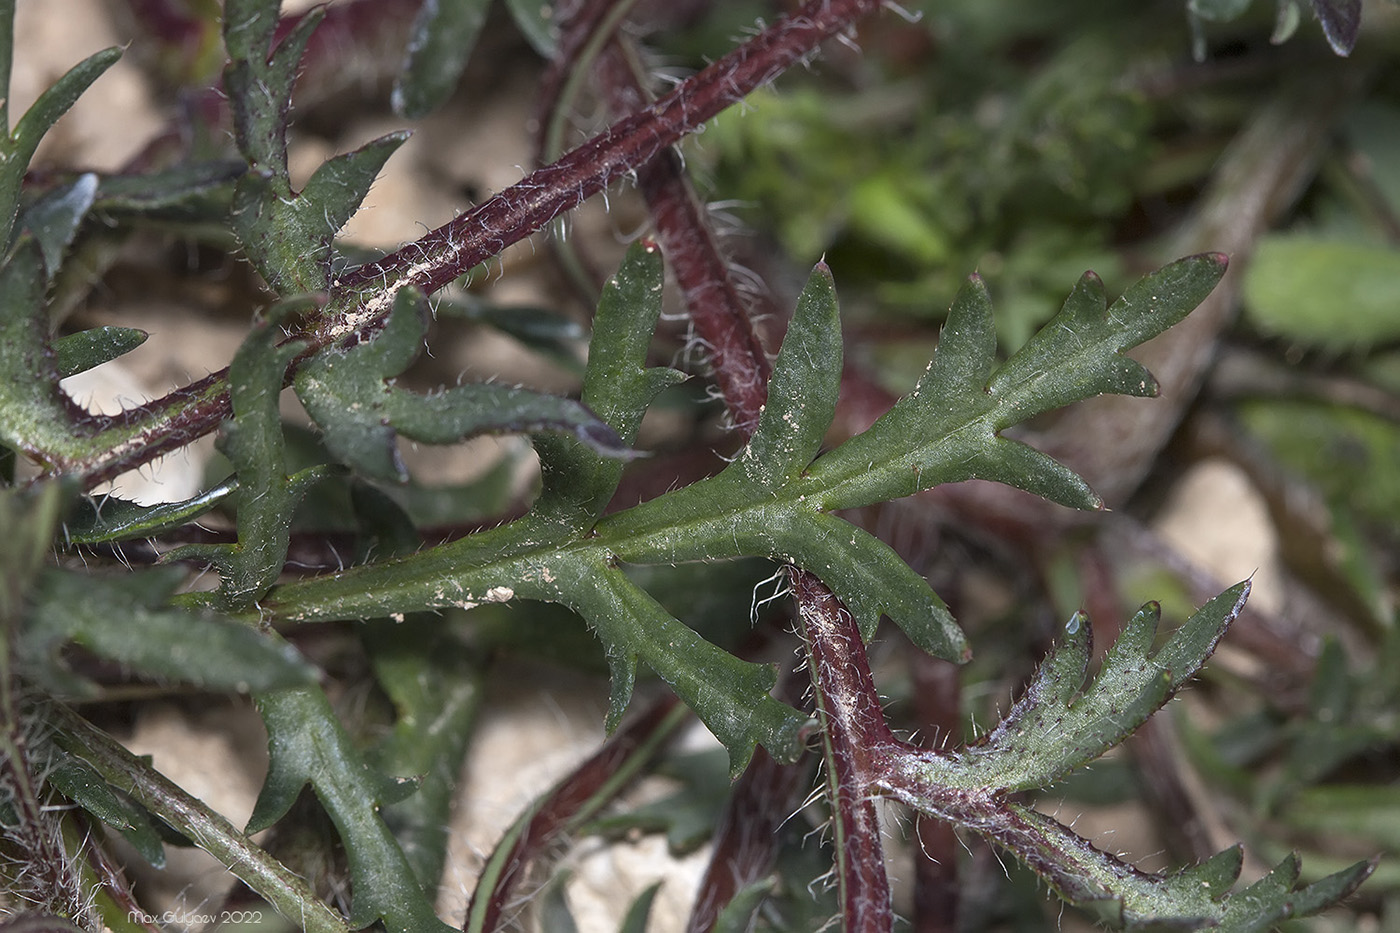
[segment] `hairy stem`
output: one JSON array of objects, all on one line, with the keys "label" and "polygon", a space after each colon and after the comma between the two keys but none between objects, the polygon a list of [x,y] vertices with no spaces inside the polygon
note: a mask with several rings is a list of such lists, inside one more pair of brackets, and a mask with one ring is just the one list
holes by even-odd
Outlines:
[{"label": "hairy stem", "polygon": [[827,771],[843,928],[848,933],[876,933],[892,929],[893,919],[888,880],[884,864],[878,815],[870,793],[878,767],[875,757],[879,750],[897,744],[885,723],[859,631],[851,617],[826,586],[809,574],[792,571],[811,677],[814,685]]},{"label": "hairy stem", "polygon": [[137,758],[110,737],[67,708],[56,706],[51,719],[59,729],[57,740],[64,749],[87,762],[111,784],[128,795],[218,859],[277,910],[308,933],[349,933],[346,921],[317,898],[306,882],[237,830],[229,822]]},{"label": "hairy stem", "polygon": [[468,908],[463,928],[466,933],[491,933],[504,928],[511,920],[516,891],[531,869],[563,837],[591,818],[637,776],[642,768],[689,717],[689,711],[672,697],[666,697],[620,728],[602,748],[573,771],[514,824],[487,861]]},{"label": "hairy stem", "polygon": [[[576,149],[393,254],[354,269],[332,284],[330,300],[293,338],[308,341],[307,354],[328,345],[365,336],[382,325],[399,290],[410,286],[431,294],[620,179],[630,175],[727,108],[811,54],[823,40],[847,30],[855,20],[879,8],[880,0],[811,0],[795,13],[773,24],[648,107],[621,120]],[[222,371],[113,421],[124,442],[110,448],[95,442],[93,455],[57,464],[56,472],[81,475],[89,488],[210,432],[229,414],[227,371]]]},{"label": "hairy stem", "polygon": [[[860,636],[830,590],[815,577],[792,568],[804,629],[823,736],[837,855],[837,875],[846,930],[853,931],[888,931],[893,921],[876,810],[866,795],[868,776],[860,765],[864,729],[852,730],[845,702],[863,704],[881,730],[885,727]],[[678,154],[668,147],[639,170],[640,185],[697,333],[707,350],[714,377],[741,437],[753,432],[765,400],[772,365],[699,202],[682,170]],[[632,58],[616,38],[601,53],[598,74],[614,112],[643,112],[647,100]],[[827,676],[843,670],[861,681],[844,693]],[[699,906],[691,925],[709,920]],[[843,617],[848,630],[843,634],[833,630]],[[875,728],[868,716],[863,727]]]}]

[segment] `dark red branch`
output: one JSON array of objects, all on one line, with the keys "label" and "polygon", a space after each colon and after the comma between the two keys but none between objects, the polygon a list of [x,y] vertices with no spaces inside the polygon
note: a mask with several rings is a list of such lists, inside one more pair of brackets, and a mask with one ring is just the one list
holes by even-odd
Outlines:
[{"label": "dark red branch", "polygon": [[[844,31],[858,18],[879,8],[879,0],[812,0],[792,16],[786,17],[686,81],[644,110],[617,121],[604,132],[476,207],[391,255],[353,270],[338,284],[352,291],[381,283],[385,294],[410,285],[430,293],[542,227],[620,178],[632,174],[676,142],[810,54],[825,39]],[[323,320],[309,335],[316,344],[342,337],[343,320]]]},{"label": "dark red branch", "polygon": [[531,868],[540,862],[567,832],[598,805],[600,791],[641,747],[657,742],[658,733],[674,731],[678,721],[671,715],[678,702],[673,696],[667,696],[649,706],[643,713],[622,726],[599,751],[584,762],[535,805],[526,825],[509,845],[509,853],[493,853],[487,864],[500,862],[505,866],[490,887],[477,886],[467,912],[468,919],[479,915],[477,929],[489,931],[501,929],[510,921],[510,907],[515,899],[515,892]]},{"label": "dark red branch", "polygon": [[713,929],[721,911],[742,888],[762,880],[772,869],[777,854],[777,838],[783,823],[800,805],[809,769],[799,764],[779,764],[760,746],[748,767],[732,788],[713,840],[714,850],[701,881],[696,901],[686,927],[686,933],[708,933]]},{"label": "dark red branch", "polygon": [[885,767],[876,757],[899,744],[886,725],[860,634],[850,615],[826,586],[810,574],[792,571],[826,756],[834,841],[839,848],[837,879],[840,890],[843,930],[849,933],[884,933],[892,928],[893,920],[888,879],[884,864],[878,815],[873,802],[874,776]]},{"label": "dark red branch", "polygon": [[[845,930],[878,933],[891,929],[893,918],[876,809],[870,797],[871,776],[865,750],[895,741],[886,726],[859,633],[832,593],[816,577],[792,569],[825,741],[834,839],[841,851],[837,874]],[[682,171],[677,153],[668,147],[638,171],[640,185],[700,340],[705,344],[715,378],[741,436],[752,434],[765,400],[772,365],[696,195]],[[616,113],[645,112],[646,96],[630,57],[617,40],[604,50],[597,70],[610,105]],[[715,899],[697,905],[690,929],[704,930],[718,911],[719,892],[704,888]],[[581,50],[587,23],[575,23],[569,48]],[[722,858],[711,865],[711,874],[725,869]],[[761,763],[754,782],[768,776]],[[600,16],[603,8],[595,4],[587,6]]]},{"label": "dark red branch", "polygon": [[[713,374],[739,431],[748,436],[755,429],[766,397],[771,366],[766,350],[706,216],[705,209],[683,169],[677,151],[669,149],[638,171],[639,185],[657,229],[671,271],[679,285],[697,335],[706,350]],[[598,70],[608,93],[610,107],[616,112],[628,112],[645,106],[645,93],[636,76],[632,59],[616,41],[603,51]]]},{"label": "dark red branch", "polygon": [[[297,338],[308,340],[308,351],[373,331],[382,323],[398,290],[409,285],[431,294],[484,261],[546,226],[549,222],[621,178],[631,175],[667,148],[813,52],[823,40],[847,30],[854,21],[880,7],[880,0],[811,0],[796,13],[781,20],[686,81],[652,105],[624,119],[555,162],[540,169],[466,213],[385,258],[356,268],[335,283],[327,312],[313,317]],[[123,422],[145,421],[152,426],[140,439],[90,461],[62,465],[62,471],[81,475],[90,487],[213,431],[229,413],[225,370],[128,415]],[[203,396],[199,402],[187,408],[191,395]],[[160,412],[174,411],[163,421]]]}]

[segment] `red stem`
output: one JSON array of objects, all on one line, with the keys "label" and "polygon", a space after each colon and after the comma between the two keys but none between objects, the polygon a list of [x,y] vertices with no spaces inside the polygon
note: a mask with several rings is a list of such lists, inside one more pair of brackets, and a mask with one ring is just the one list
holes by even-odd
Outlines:
[{"label": "red stem", "polygon": [[[485,202],[389,256],[354,269],[333,284],[327,312],[313,317],[296,339],[308,340],[308,352],[374,331],[382,324],[398,290],[409,285],[431,294],[484,261],[531,234],[617,180],[632,173],[721,112],[816,50],[820,42],[847,29],[855,20],[879,7],[881,0],[811,0],[796,13],[781,20],[686,81],[645,110],[625,118],[550,165],[541,168]],[[126,425],[141,420],[152,425],[141,437],[93,460],[62,465],[63,471],[82,474],[89,487],[142,464],[214,430],[229,413],[226,369],[115,420]]]},{"label": "red stem", "polygon": [[623,118],[578,148],[406,247],[378,261],[356,268],[337,284],[351,291],[383,283],[365,309],[373,316],[323,320],[308,334],[317,346],[347,336],[352,323],[355,330],[378,323],[399,287],[412,286],[430,293],[537,230],[618,179],[636,171],[666,149],[815,50],[821,41],[846,29],[854,20],[878,8],[880,0],[811,0],[796,13],[781,20],[681,84],[646,109]]},{"label": "red stem", "polygon": [[[670,148],[638,171],[639,185],[657,229],[671,271],[678,283],[698,337],[707,350],[713,374],[739,431],[747,437],[755,429],[766,398],[771,369],[769,357],[706,216],[705,209],[683,169],[678,153]],[[631,112],[646,106],[646,99],[627,53],[616,41],[604,49],[598,68],[614,112]]]},{"label": "red stem", "polygon": [[881,842],[881,833],[872,794],[876,773],[885,769],[878,756],[899,744],[885,723],[861,635],[850,614],[824,584],[806,572],[790,571],[796,592],[825,751],[835,841],[840,849],[837,868],[843,926],[845,933],[885,933],[892,928],[893,916]]},{"label": "red stem", "polygon": [[[832,817],[841,855],[837,862],[844,930],[877,933],[891,930],[893,919],[876,809],[869,796],[872,774],[864,750],[895,742],[885,725],[861,637],[837,599],[816,577],[792,569],[826,746]],[[703,208],[685,177],[676,152],[668,147],[638,172],[640,185],[700,339],[707,345],[716,380],[740,434],[752,433],[765,399],[772,366],[705,216]],[[614,40],[604,52],[598,70],[614,112],[644,112],[646,97],[625,51]],[[710,916],[706,905],[698,905],[691,929],[703,929]],[[578,24],[569,48],[582,48],[586,26]]]},{"label": "red stem", "polygon": [[481,911],[476,928],[487,931],[502,929],[511,919],[516,890],[526,874],[558,840],[576,824],[583,810],[600,802],[596,799],[604,785],[615,777],[620,767],[643,746],[656,740],[659,732],[674,731],[678,721],[671,716],[678,703],[674,697],[667,696],[651,704],[643,713],[622,726],[600,750],[580,765],[543,798],[537,802],[528,822],[510,845],[510,851],[502,861],[495,852],[487,862],[505,865],[490,888],[478,887],[474,892],[466,916],[471,918]]}]

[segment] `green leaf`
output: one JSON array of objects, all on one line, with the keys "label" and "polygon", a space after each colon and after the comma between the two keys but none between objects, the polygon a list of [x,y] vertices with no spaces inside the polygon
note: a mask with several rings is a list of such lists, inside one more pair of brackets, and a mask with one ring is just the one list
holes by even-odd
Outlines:
[{"label": "green leaf", "polygon": [[489,0],[425,0],[414,19],[406,53],[406,60],[396,79],[391,98],[394,112],[416,120],[426,116],[446,102],[455,90],[475,46],[489,6]]},{"label": "green leaf", "polygon": [[269,46],[275,33],[280,11],[280,0],[226,0],[223,6],[223,40],[232,61],[250,60],[265,64]]},{"label": "green leaf", "polygon": [[536,896],[539,901],[538,909],[541,933],[580,933],[567,898],[567,886],[572,874],[571,869],[565,868],[554,873]]},{"label": "green leaf", "polygon": [[58,387],[60,374],[47,340],[48,332],[43,306],[46,283],[39,249],[33,240],[23,240],[0,268],[0,412],[0,440],[46,465],[83,443],[71,426],[75,408]]},{"label": "green leaf", "polygon": [[561,365],[568,365],[568,360],[564,358],[572,344],[588,338],[588,330],[577,321],[558,310],[531,304],[497,304],[470,293],[452,298],[445,298],[440,294],[435,297],[435,309],[439,320],[451,318],[467,320],[490,326],[532,348],[547,352],[558,359]]},{"label": "green leaf", "polygon": [[[824,580],[850,609],[864,634],[871,634],[881,613],[888,613],[921,647],[957,662],[968,659],[967,641],[929,585],[882,542],[828,512],[914,492],[945,481],[986,474],[1038,490],[1071,486],[1083,494],[1060,496],[1061,501],[1092,502],[1077,476],[1029,448],[995,436],[1018,417],[1029,417],[1082,392],[1146,391],[1150,379],[1120,351],[1174,323],[1209,291],[1224,267],[1219,255],[1182,260],[1143,280],[1106,310],[1097,281],[1087,276],[1044,331],[998,370],[994,365],[990,303],[976,281],[956,301],[940,352],[916,390],[870,430],[812,462],[829,420],[840,360],[834,295],[823,272],[812,276],[776,362],[769,402],[752,446],[722,473],[596,521],[586,520],[612,484],[589,479],[573,491],[564,465],[587,464],[587,459],[562,460],[550,447],[551,482],[539,514],[388,564],[277,587],[261,605],[274,615],[293,620],[379,617],[391,613],[530,598],[562,603],[585,615],[604,643],[614,677],[610,716],[617,717],[631,693],[636,659],[644,661],[669,682],[726,744],[733,762],[746,761],[754,742],[776,742],[775,755],[789,755],[791,712],[765,696],[770,680],[742,666],[706,681],[723,654],[672,618],[615,570],[616,562],[647,564],[762,556],[795,564]],[[392,320],[383,335],[395,344],[345,378],[382,381],[416,353],[421,331]],[[618,279],[618,296],[634,288],[639,299],[649,290],[640,266]],[[1176,688],[1148,677],[1138,712]],[[634,388],[647,388],[638,343],[628,353]],[[366,385],[325,410],[337,416],[371,389]],[[382,410],[363,420],[362,431],[387,431]],[[629,410],[640,413],[648,394],[634,390]],[[598,336],[602,350],[614,338]],[[640,332],[640,311],[630,324]]]},{"label": "green leaf", "polygon": [[170,217],[181,219],[200,219],[225,222],[232,191],[236,182],[249,169],[245,161],[234,159],[183,163],[150,173],[122,175],[105,175],[100,178],[94,208],[106,214],[132,214],[144,219]]},{"label": "green leaf", "polygon": [[754,928],[754,917],[759,908],[772,894],[777,887],[777,880],[772,876],[748,884],[736,891],[731,899],[720,910],[711,929],[716,933],[745,933]]},{"label": "green leaf", "polygon": [[547,0],[505,0],[505,6],[521,33],[541,57],[547,60],[553,60],[557,46],[554,11],[553,5]]},{"label": "green leaf", "polygon": [[1326,784],[1301,790],[1282,810],[1278,816],[1292,827],[1332,838],[1342,835],[1356,837],[1382,850],[1400,851],[1400,804],[1393,784]]},{"label": "green leaf", "polygon": [[1189,0],[1188,9],[1191,14],[1211,21],[1226,22],[1232,21],[1242,15],[1248,8],[1253,0]]},{"label": "green leaf", "polygon": [[297,395],[325,434],[325,442],[332,454],[367,476],[389,482],[406,480],[407,472],[397,455],[396,435],[431,444],[453,443],[484,432],[568,431],[596,451],[615,457],[624,457],[630,452],[614,430],[580,403],[519,388],[490,384],[463,385],[422,396],[391,384],[419,353],[426,328],[425,309],[420,295],[407,288],[397,293],[390,319],[381,333],[348,349],[327,348],[300,367],[295,382]]},{"label": "green leaf", "polygon": [[39,244],[48,274],[51,279],[62,262],[64,254],[76,235],[79,226],[94,202],[98,184],[97,175],[85,172],[72,182],[47,193],[24,212],[23,229],[32,235]]},{"label": "green leaf", "polygon": [[114,47],[95,53],[66,72],[58,81],[43,92],[6,137],[0,141],[0,213],[0,246],[7,255],[13,245],[15,223],[19,212],[22,181],[40,141],[61,116],[67,112],[87,88],[121,57],[122,50]]},{"label": "green leaf", "polygon": [[1361,862],[1301,889],[1295,887],[1299,871],[1296,857],[1288,858],[1266,877],[1234,894],[1229,891],[1243,862],[1239,846],[1227,849],[1198,865],[1173,874],[1146,873],[1133,868],[1093,846],[1045,814],[1019,802],[1008,802],[1005,816],[992,816],[978,829],[1030,861],[1036,872],[1066,900],[1089,911],[1095,918],[1119,929],[1152,931],[1211,929],[1229,933],[1264,933],[1284,919],[1308,917],[1325,910],[1350,894],[1374,870],[1374,862]]},{"label": "green leaf", "polygon": [[0,131],[8,136],[10,128],[9,111],[10,84],[13,59],[15,0],[0,0]]},{"label": "green leaf", "polygon": [[257,697],[257,705],[267,727],[269,739],[269,772],[246,831],[252,833],[271,826],[288,810],[304,786],[310,784],[334,824],[344,844],[349,863],[353,901],[350,923],[355,930],[382,919],[387,929],[407,933],[446,933],[452,929],[439,921],[406,856],[381,817],[380,806],[399,799],[413,786],[396,783],[371,771],[338,722],[323,691],[315,686],[268,692]]},{"label": "green leaf", "polygon": [[645,889],[634,900],[619,925],[617,933],[646,933],[651,909],[655,898],[662,886],[662,882],[656,882]]},{"label": "green leaf", "polygon": [[65,496],[63,486],[54,482],[45,482],[29,488],[0,487],[0,527],[6,531],[0,535],[0,640],[0,679],[8,680],[9,658],[13,628],[19,621],[37,575],[47,556],[62,511]]},{"label": "green leaf", "polygon": [[26,624],[20,649],[33,675],[66,692],[92,693],[92,687],[74,679],[60,665],[59,648],[72,642],[135,673],[171,683],[186,683],[208,690],[246,693],[315,682],[318,672],[293,648],[271,631],[263,631],[205,610],[169,608],[168,601],[185,576],[179,568],[164,568],[114,577],[52,569],[41,575],[34,606]]},{"label": "green leaf", "polygon": [[325,12],[317,8],[304,15],[268,55],[277,22],[277,4],[258,0],[233,0],[225,13],[225,42],[231,58],[223,76],[233,112],[236,139],[250,169],[235,186],[231,215],[234,229],[256,269],[281,294],[321,291],[330,284],[332,238],[356,211],[387,158],[409,137],[405,132],[392,133],[371,142],[357,150],[334,157],[320,166],[300,194],[292,190],[287,164],[286,138],[292,92],[301,56]]},{"label": "green leaf", "polygon": [[[23,237],[0,265],[0,414],[0,441],[47,469],[61,469],[74,461],[109,451],[143,432],[150,424],[140,418],[116,419],[94,417],[74,402],[59,386],[64,366],[79,365],[101,355],[104,338],[79,337],[72,345],[59,341],[63,356],[52,344],[45,298],[48,284],[39,245],[32,237]],[[129,331],[116,340],[119,345],[132,339]],[[122,334],[123,328],[105,334]]]},{"label": "green leaf", "polygon": [[1125,627],[1104,658],[1096,678],[1085,688],[1084,681],[1091,650],[1091,628],[1084,614],[1075,614],[1066,627],[1066,639],[1044,660],[1020,699],[989,735],[947,758],[947,771],[937,766],[930,771],[929,780],[940,785],[1011,792],[1047,786],[1123,741],[1199,670],[1243,607],[1249,592],[1248,580],[1229,589],[1202,607],[1155,653],[1151,651],[1161,611],[1154,603],[1144,606]]},{"label": "green leaf", "polygon": [[843,350],[838,304],[830,272],[823,263],[814,270],[800,296],[770,380],[767,400],[754,433],[736,464],[748,481],[763,489],[774,489],[797,477],[817,456],[825,433],[833,418],[840,385]]},{"label": "green leaf", "polygon": [[[660,391],[686,378],[676,370],[646,367],[648,347],[662,308],[663,271],[661,255],[654,243],[640,242],[629,250],[616,274],[605,284],[594,319],[588,359],[580,401],[614,431],[623,447],[633,444],[646,410]],[[603,457],[586,445],[566,438],[540,437],[536,442],[544,474],[544,494],[535,507],[536,514],[554,514],[557,521],[573,521],[578,531],[588,531],[610,501],[622,477],[623,463],[616,457]]]},{"label": "green leaf", "polygon": [[224,72],[224,83],[230,102],[237,145],[254,172],[290,192],[286,159],[286,134],[291,95],[300,61],[311,34],[324,16],[324,11],[314,10],[302,17],[273,50],[271,45],[279,19],[279,0],[230,0],[225,4],[223,34],[230,61]]},{"label": "green leaf", "polygon": [[777,680],[772,667],[743,661],[709,643],[664,610],[653,598],[636,587],[618,568],[583,564],[565,560],[554,565],[558,578],[584,583],[566,592],[558,588],[553,599],[571,607],[588,621],[604,645],[613,679],[607,727],[615,728],[630,698],[637,659],[642,660],[684,700],[729,751],[732,778],[745,768],[756,744],[761,743],[779,760],[792,761],[801,750],[798,729],[808,718],[768,695]]},{"label": "green leaf", "polygon": [[1097,848],[1054,819],[1011,795],[1049,784],[1123,740],[1199,669],[1243,606],[1250,587],[1245,581],[1210,601],[1153,653],[1159,610],[1150,603],[1127,625],[1104,658],[1096,678],[1085,688],[1084,679],[1092,648],[1087,617],[1077,613],[1067,626],[1067,637],[1041,664],[1022,697],[989,735],[965,748],[949,753],[914,752],[886,778],[890,793],[919,810],[964,825],[1013,852],[1061,896],[1111,926],[1133,930],[1190,930],[1204,927],[1237,933],[1268,930],[1283,919],[1320,912],[1349,894],[1375,867],[1363,862],[1302,889],[1295,888],[1298,875],[1296,858],[1288,859],[1264,879],[1235,894],[1229,893],[1244,860],[1239,846],[1226,850],[1194,867],[1169,875],[1141,872]]},{"label": "green leaf", "polygon": [[229,375],[233,420],[226,422],[218,445],[233,465],[238,481],[237,499],[238,541],[232,545],[191,545],[178,548],[166,555],[167,560],[202,558],[214,563],[222,577],[217,599],[221,609],[245,608],[257,601],[282,571],[289,542],[291,517],[307,486],[329,472],[321,466],[288,478],[279,404],[286,367],[304,346],[298,342],[275,344],[281,330],[266,318],[257,323],[236,354]]},{"label": "green leaf", "polygon": [[355,150],[335,156],[322,164],[290,205],[278,199],[271,204],[273,215],[269,221],[279,227],[285,227],[278,270],[284,291],[309,292],[326,288],[329,284],[332,239],[357,211],[385,163],[410,137],[411,133],[400,131],[377,138]]},{"label": "green leaf", "polygon": [[1308,917],[1327,909],[1349,895],[1375,870],[1375,861],[1363,861],[1302,888],[1297,887],[1299,864],[1296,855],[1291,855],[1260,880],[1229,897],[1224,914],[1220,921],[1220,929],[1233,933],[1266,933],[1283,920]]},{"label": "green leaf", "polygon": [[217,485],[186,500],[147,506],[110,495],[81,498],[63,523],[63,541],[69,545],[86,545],[149,537],[180,526],[218,506],[239,489],[237,477],[230,477]]},{"label": "green leaf", "polygon": [[381,620],[371,623],[362,635],[379,684],[394,705],[396,717],[392,732],[370,753],[377,768],[384,773],[419,779],[416,793],[382,809],[383,820],[401,846],[421,886],[432,890],[441,876],[448,843],[446,828],[456,794],[458,774],[470,739],[481,695],[483,660],[447,633],[438,618],[416,615],[401,622]]},{"label": "green leaf", "polygon": [[1102,393],[1152,395],[1156,384],[1141,366],[1122,353],[1180,321],[1206,297],[1224,272],[1225,258],[1215,253],[1181,259],[1139,281],[1107,308],[1101,283],[1090,273],[1082,278],[1059,313],[999,368],[991,369],[990,304],[979,281],[973,280],[959,294],[950,312],[948,329],[954,342],[950,352],[937,352],[920,384],[866,431],[816,460],[807,477],[826,509],[850,508],[909,495],[942,483],[980,477],[1012,484],[1072,507],[1097,508],[1098,500],[1071,471],[1025,446],[999,437],[998,432],[1049,410]]},{"label": "green leaf", "polygon": [[1340,56],[1348,56],[1354,47],[1359,35],[1360,28],[1362,4],[1361,0],[1311,0],[1311,6],[1321,22],[1327,40],[1333,51]]},{"label": "green leaf", "polygon": [[149,336],[147,332],[138,329],[115,326],[99,326],[61,338],[53,342],[54,367],[61,379],[86,371],[127,353],[143,344]]},{"label": "green leaf", "polygon": [[147,863],[158,870],[165,867],[165,853],[160,837],[146,812],[125,798],[118,795],[104,779],[79,759],[70,757],[54,766],[46,775],[47,782],[98,819],[119,832]]}]

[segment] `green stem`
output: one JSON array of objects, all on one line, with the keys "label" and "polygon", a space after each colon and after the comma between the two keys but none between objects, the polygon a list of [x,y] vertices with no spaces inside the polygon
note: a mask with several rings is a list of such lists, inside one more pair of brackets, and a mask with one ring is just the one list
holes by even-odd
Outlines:
[{"label": "green stem", "polygon": [[285,917],[307,933],[349,933],[347,921],[316,897],[307,883],[219,815],[139,759],[106,734],[66,707],[54,706],[52,720],[59,730],[56,739],[61,748],[83,759],[115,787],[124,792],[216,858]]}]

